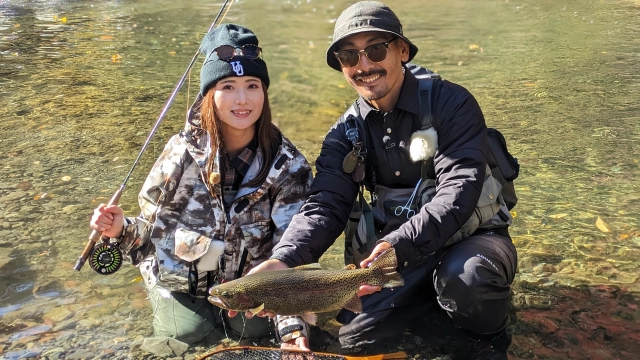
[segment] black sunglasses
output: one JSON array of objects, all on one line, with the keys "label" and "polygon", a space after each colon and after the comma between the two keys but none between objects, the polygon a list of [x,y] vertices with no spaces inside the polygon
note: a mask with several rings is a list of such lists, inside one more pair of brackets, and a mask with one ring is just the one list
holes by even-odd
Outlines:
[{"label": "black sunglasses", "polygon": [[254,44],[248,44],[241,47],[235,47],[231,45],[222,45],[213,50],[218,54],[218,58],[224,61],[228,61],[232,60],[236,56],[243,56],[248,59],[252,60],[261,57],[262,49]]},{"label": "black sunglasses", "polygon": [[358,65],[360,60],[360,53],[363,52],[370,61],[376,63],[383,61],[386,57],[389,44],[399,37],[395,37],[387,42],[382,42],[370,45],[361,50],[350,49],[344,50],[339,50],[334,53],[336,57],[343,66],[348,67],[354,67]]}]

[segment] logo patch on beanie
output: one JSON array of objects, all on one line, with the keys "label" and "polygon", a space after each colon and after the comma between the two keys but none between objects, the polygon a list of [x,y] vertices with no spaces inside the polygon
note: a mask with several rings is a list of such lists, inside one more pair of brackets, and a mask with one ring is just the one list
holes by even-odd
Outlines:
[{"label": "logo patch on beanie", "polygon": [[238,75],[236,76],[241,76],[244,74],[244,70],[240,62],[241,61],[233,61],[235,62],[230,62],[230,63],[232,66],[233,71]]}]

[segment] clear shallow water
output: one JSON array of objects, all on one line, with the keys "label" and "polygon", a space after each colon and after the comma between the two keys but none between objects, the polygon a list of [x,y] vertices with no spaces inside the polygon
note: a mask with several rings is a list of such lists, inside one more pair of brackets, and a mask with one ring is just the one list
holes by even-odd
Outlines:
[{"label": "clear shallow water", "polygon": [[[501,129],[523,168],[516,185],[520,199],[512,232],[519,254],[519,273],[514,286],[515,320],[509,330],[514,335],[506,353],[515,358],[634,358],[640,351],[640,330],[638,309],[640,242],[638,172],[640,57],[637,39],[640,4],[636,1],[591,2],[571,1],[432,1],[426,11],[422,1],[388,2],[403,21],[406,34],[420,49],[415,61],[470,89],[483,108],[488,124]],[[80,349],[124,350],[137,335],[149,336],[148,309],[136,269],[126,265],[114,276],[100,277],[87,267],[79,273],[71,270],[89,233],[87,224],[92,208],[110,198],[126,175],[166,99],[181,76],[221,3],[198,1],[0,1],[0,275],[0,354],[25,349],[30,342],[45,351],[70,335],[68,354]],[[272,80],[269,94],[279,127],[314,161],[325,132],[355,96],[340,74],[324,65],[324,53],[334,26],[332,22],[348,1],[255,1],[235,1],[225,20],[248,25],[259,35]],[[128,214],[137,214],[136,194],[147,172],[169,136],[183,126],[183,114],[197,92],[199,62],[191,77],[191,86],[185,85],[128,184],[121,202]],[[408,334],[403,343],[390,345],[425,357],[446,353],[465,358],[456,348],[455,332],[445,335],[427,330]],[[327,266],[340,266],[341,252],[339,241],[322,260]],[[24,336],[27,329],[43,330],[39,334]],[[95,339],[108,339],[108,345],[92,344]]]}]

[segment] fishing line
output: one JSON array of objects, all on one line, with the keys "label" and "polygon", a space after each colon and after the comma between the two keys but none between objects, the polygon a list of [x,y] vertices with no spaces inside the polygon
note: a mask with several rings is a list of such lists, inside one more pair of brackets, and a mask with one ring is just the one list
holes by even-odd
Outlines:
[{"label": "fishing line", "polygon": [[222,321],[223,328],[225,335],[226,338],[229,339],[229,336],[226,328],[226,324],[227,320],[225,318],[223,312],[224,310],[221,308],[220,307],[219,316]]},{"label": "fishing line", "polygon": [[[102,232],[93,229],[90,235],[87,243],[82,253],[74,266],[74,270],[80,271],[86,261],[89,257],[106,260],[106,265],[97,261],[100,271],[96,270],[98,273],[106,275],[115,272],[120,266],[122,262],[122,257],[120,249],[115,245],[115,251],[112,246],[108,246],[111,242],[109,238],[102,236]],[[140,159],[160,125],[174,100],[178,92],[184,83],[200,53],[200,46],[185,71],[175,87],[160,113],[139,153],[127,175],[117,191],[114,194],[106,206],[117,205],[124,190],[125,186],[132,174]],[[225,0],[216,17],[207,31],[207,33],[219,25],[226,15],[232,3],[230,0]],[[96,250],[96,244],[99,239],[105,245]],[[114,269],[113,272],[108,271],[102,271],[104,265],[110,269]],[[113,256],[114,251],[120,252],[120,256]],[[97,255],[94,250],[98,251]]]}]

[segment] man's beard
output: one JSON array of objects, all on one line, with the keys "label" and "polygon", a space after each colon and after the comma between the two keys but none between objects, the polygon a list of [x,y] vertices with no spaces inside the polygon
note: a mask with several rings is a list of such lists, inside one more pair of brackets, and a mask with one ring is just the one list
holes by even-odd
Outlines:
[{"label": "man's beard", "polygon": [[[382,69],[376,69],[369,72],[356,74],[352,78],[353,84],[357,86],[353,87],[366,87],[366,85],[357,85],[362,83],[356,79],[360,78],[364,78],[377,75],[383,76],[386,75],[386,71]],[[360,94],[365,100],[369,102],[373,100],[377,100],[382,98],[389,93],[389,89],[385,87],[378,89],[373,93],[366,96],[362,94]]]}]

